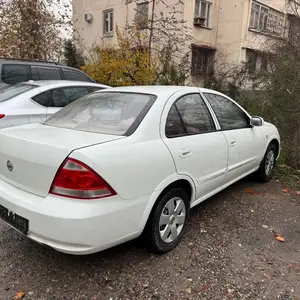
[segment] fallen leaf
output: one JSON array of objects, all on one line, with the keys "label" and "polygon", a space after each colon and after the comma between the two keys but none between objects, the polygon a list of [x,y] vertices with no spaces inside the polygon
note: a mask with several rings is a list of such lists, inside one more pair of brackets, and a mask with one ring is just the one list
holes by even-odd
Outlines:
[{"label": "fallen leaf", "polygon": [[184,290],[188,293],[191,293],[192,292],[191,288],[186,288],[186,290]]},{"label": "fallen leaf", "polygon": [[289,193],[289,189],[287,188],[286,188],[282,190],[282,192],[287,193]]},{"label": "fallen leaf", "polygon": [[17,292],[14,298],[14,300],[18,300],[24,297],[25,295],[25,293],[20,291],[21,292]]},{"label": "fallen leaf", "polygon": [[247,188],[244,190],[246,193],[253,194],[260,194],[260,193],[252,189]]},{"label": "fallen leaf", "polygon": [[276,240],[281,242],[285,242],[285,239],[284,238],[280,236],[276,236],[275,238]]}]

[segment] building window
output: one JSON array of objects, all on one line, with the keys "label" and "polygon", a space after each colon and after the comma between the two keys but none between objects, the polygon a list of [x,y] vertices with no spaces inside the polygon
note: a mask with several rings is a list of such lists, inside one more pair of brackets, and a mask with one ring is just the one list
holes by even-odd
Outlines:
[{"label": "building window", "polygon": [[288,37],[289,35],[289,40],[293,42],[299,42],[300,38],[300,20],[299,16],[289,16],[289,30]]},{"label": "building window", "polygon": [[213,69],[213,62],[214,58],[215,50],[201,47],[193,46],[192,47],[192,58],[191,75],[193,76],[206,74],[212,71]]},{"label": "building window", "polygon": [[112,36],[113,34],[113,10],[107,10],[103,12],[103,32],[105,36]]},{"label": "building window", "polygon": [[264,72],[268,70],[269,66],[269,57],[268,53],[260,52],[250,49],[246,49],[246,65],[248,69],[249,74],[252,74],[256,72]]},{"label": "building window", "polygon": [[282,34],[284,19],[284,13],[282,13],[269,7],[260,4],[253,1],[251,10],[250,23],[249,27],[256,30],[271,33]]},{"label": "building window", "polygon": [[246,65],[249,73],[254,73],[256,71],[257,59],[257,52],[256,52],[253,50],[246,49]]},{"label": "building window", "polygon": [[141,29],[147,29],[148,25],[148,21],[149,3],[147,2],[141,2],[143,3],[138,3],[137,5],[135,18],[135,22],[137,26]]},{"label": "building window", "polygon": [[283,33],[284,19],[284,14],[280,12],[271,9],[269,10],[267,26],[267,31],[271,33],[281,34]]},{"label": "building window", "polygon": [[211,3],[203,0],[196,0],[195,3],[195,9],[194,18],[199,18],[203,19],[203,26],[205,27],[209,27],[210,23],[210,13]]}]

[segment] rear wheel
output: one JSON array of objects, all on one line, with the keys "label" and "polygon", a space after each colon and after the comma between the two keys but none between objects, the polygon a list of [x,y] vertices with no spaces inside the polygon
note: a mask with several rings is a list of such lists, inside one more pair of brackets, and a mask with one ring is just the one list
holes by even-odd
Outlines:
[{"label": "rear wheel", "polygon": [[272,177],[276,162],[276,158],[277,152],[276,146],[274,144],[270,144],[268,147],[264,157],[260,165],[260,167],[256,173],[256,177],[261,181],[264,182],[268,182]]},{"label": "rear wheel", "polygon": [[160,200],[153,210],[149,218],[144,235],[150,247],[154,252],[165,253],[175,248],[181,240],[184,234],[186,227],[190,209],[190,200],[187,193],[182,188],[176,188],[167,192]]}]

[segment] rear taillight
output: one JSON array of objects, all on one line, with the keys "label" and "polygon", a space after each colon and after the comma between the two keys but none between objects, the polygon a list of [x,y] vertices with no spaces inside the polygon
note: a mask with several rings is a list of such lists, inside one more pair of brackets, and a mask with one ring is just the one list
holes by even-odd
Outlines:
[{"label": "rear taillight", "polygon": [[94,199],[107,197],[112,196],[117,194],[104,179],[89,167],[83,163],[77,160],[70,158],[68,158],[63,164],[58,171],[53,181],[50,191],[51,194],[68,197],[82,199]]},{"label": "rear taillight", "polygon": [[5,116],[5,114],[0,114],[0,119],[4,118]]}]

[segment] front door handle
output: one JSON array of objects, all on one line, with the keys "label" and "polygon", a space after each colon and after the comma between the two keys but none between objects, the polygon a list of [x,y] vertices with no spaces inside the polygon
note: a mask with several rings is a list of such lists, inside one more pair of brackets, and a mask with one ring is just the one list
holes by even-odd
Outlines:
[{"label": "front door handle", "polygon": [[231,143],[230,141],[230,145],[231,147],[236,146],[237,142],[236,144],[236,141],[232,141]]},{"label": "front door handle", "polygon": [[187,149],[182,149],[180,152],[179,156],[182,158],[186,158],[190,156],[191,156],[192,152],[191,150]]}]

